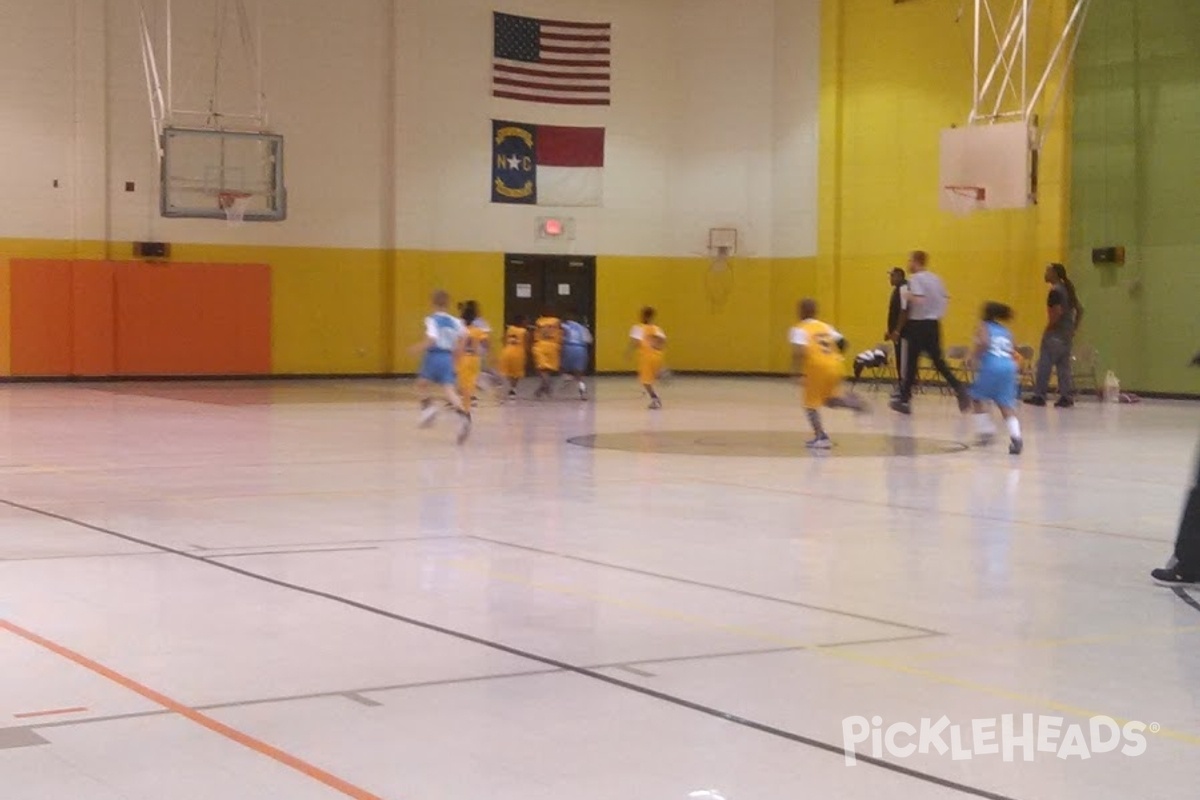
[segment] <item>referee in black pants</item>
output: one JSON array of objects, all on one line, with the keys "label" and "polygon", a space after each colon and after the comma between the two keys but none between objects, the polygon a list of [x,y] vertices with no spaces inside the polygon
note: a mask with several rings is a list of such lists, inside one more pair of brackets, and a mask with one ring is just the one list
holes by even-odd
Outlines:
[{"label": "referee in black pants", "polygon": [[923,251],[912,251],[909,262],[910,275],[907,294],[907,307],[901,314],[898,329],[892,331],[893,337],[898,337],[900,344],[899,363],[902,377],[899,396],[889,404],[892,409],[903,414],[910,414],[912,389],[917,378],[919,359],[923,353],[930,358],[935,368],[956,394],[960,410],[965,413],[971,405],[965,388],[947,365],[942,354],[940,322],[946,311],[949,298],[942,280],[927,269],[928,254]]},{"label": "referee in black pants", "polygon": [[[1200,583],[1200,453],[1198,453],[1196,463],[1196,474],[1180,520],[1173,556],[1166,567],[1153,570],[1151,574],[1155,581],[1163,585],[1172,586],[1194,586]],[[1200,352],[1192,360],[1192,366],[1200,366]]]}]

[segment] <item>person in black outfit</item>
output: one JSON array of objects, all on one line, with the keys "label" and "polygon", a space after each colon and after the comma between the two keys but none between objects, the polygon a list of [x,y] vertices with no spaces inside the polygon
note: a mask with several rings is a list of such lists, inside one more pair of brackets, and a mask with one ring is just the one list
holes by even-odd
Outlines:
[{"label": "person in black outfit", "polygon": [[[1179,525],[1173,556],[1166,567],[1153,570],[1150,574],[1154,580],[1163,585],[1170,586],[1193,585],[1200,584],[1200,452],[1196,460],[1196,470]],[[1192,360],[1192,366],[1200,366],[1200,352]]]},{"label": "person in black outfit", "polygon": [[961,381],[953,374],[943,357],[941,346],[941,320],[946,311],[949,297],[941,278],[927,269],[928,254],[923,251],[912,251],[909,262],[910,277],[907,292],[907,307],[901,312],[899,325],[903,332],[893,329],[893,333],[900,339],[900,363],[902,376],[899,395],[889,404],[891,409],[906,415],[911,413],[910,401],[918,373],[918,361],[923,354],[929,357],[934,367],[957,397],[960,411],[966,413],[971,407],[971,401]]},{"label": "person in black outfit", "polygon": [[894,396],[899,397],[901,376],[899,356],[900,339],[903,335],[901,320],[902,315],[907,307],[906,295],[907,287],[907,275],[904,269],[900,267],[894,267],[890,272],[890,281],[893,288],[890,298],[885,340],[892,341],[895,353],[896,365],[897,386]]}]

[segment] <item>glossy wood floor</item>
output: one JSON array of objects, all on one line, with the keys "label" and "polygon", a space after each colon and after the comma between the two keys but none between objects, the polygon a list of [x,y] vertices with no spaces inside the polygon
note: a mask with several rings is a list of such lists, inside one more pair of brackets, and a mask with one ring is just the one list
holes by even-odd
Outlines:
[{"label": "glossy wood floor", "polygon": [[[665,409],[652,413],[629,379],[600,380],[592,401],[482,403],[471,440],[456,448],[452,420],[417,431],[411,386],[388,382],[17,385],[0,388],[0,791],[3,800],[301,800],[331,798],[543,800],[797,800],[801,798],[1195,798],[1200,777],[1200,603],[1151,584],[1146,573],[1168,556],[1200,427],[1200,404],[1168,403],[1025,410],[1026,453],[972,447],[970,422],[936,392],[916,397],[914,417],[896,417],[879,394],[873,416],[826,413],[835,449],[812,458],[794,386],[782,381],[682,379],[663,389]],[[988,730],[1001,745],[1004,714],[1043,730],[1049,752],[1008,742],[1012,758],[986,752]],[[1146,726],[1140,755],[1125,737],[1108,753],[1106,718]],[[1071,756],[1067,730],[1083,731],[1092,757]],[[866,732],[853,767],[846,758],[846,733]],[[871,722],[879,729],[893,734],[872,759]]]}]

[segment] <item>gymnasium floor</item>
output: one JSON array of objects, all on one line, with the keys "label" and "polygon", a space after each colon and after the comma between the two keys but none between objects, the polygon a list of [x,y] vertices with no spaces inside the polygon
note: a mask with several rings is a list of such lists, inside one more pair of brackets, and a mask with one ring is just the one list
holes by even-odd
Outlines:
[{"label": "gymnasium floor", "polygon": [[[937,393],[917,397],[914,417],[826,415],[839,446],[826,458],[805,455],[795,389],[783,381],[682,379],[664,390],[665,410],[648,413],[629,379],[603,379],[596,401],[482,407],[472,441],[456,449],[449,419],[430,432],[415,430],[410,386],[388,382],[30,385],[0,387],[0,796],[5,800],[315,800],[340,798],[515,800],[894,798],[1195,798],[1200,777],[1200,603],[1151,585],[1146,573],[1168,556],[1197,435],[1198,405],[1165,402],[1025,411],[1028,451],[1020,458],[958,446],[971,438],[967,422]],[[971,739],[973,719],[1064,717],[1063,729],[1101,715],[1148,725],[1144,754],[1079,757],[924,754],[845,763],[843,719],[880,716],[883,726],[946,716]]]}]

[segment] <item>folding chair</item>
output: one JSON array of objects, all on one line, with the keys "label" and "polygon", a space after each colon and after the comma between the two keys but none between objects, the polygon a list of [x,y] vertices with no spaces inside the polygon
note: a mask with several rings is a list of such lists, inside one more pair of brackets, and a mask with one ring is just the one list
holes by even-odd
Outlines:
[{"label": "folding chair", "polygon": [[1019,389],[1027,389],[1031,391],[1034,389],[1035,367],[1035,363],[1034,359],[1036,351],[1032,345],[1021,345],[1016,348],[1016,352],[1020,357],[1018,379],[1018,385]]},{"label": "folding chair", "polygon": [[971,350],[968,346],[956,345],[946,349],[946,359],[952,373],[961,380],[964,384],[969,385],[974,381],[973,367]]},{"label": "folding chair", "polygon": [[1098,370],[1098,350],[1092,345],[1082,345],[1074,348],[1071,366],[1072,381],[1077,392],[1086,382],[1097,396],[1101,395]]},{"label": "folding chair", "polygon": [[870,365],[867,369],[868,378],[871,382],[871,391],[878,391],[880,386],[898,380],[899,374],[893,343],[889,342],[883,342],[876,345],[874,349],[881,351],[886,355],[883,363]]}]

